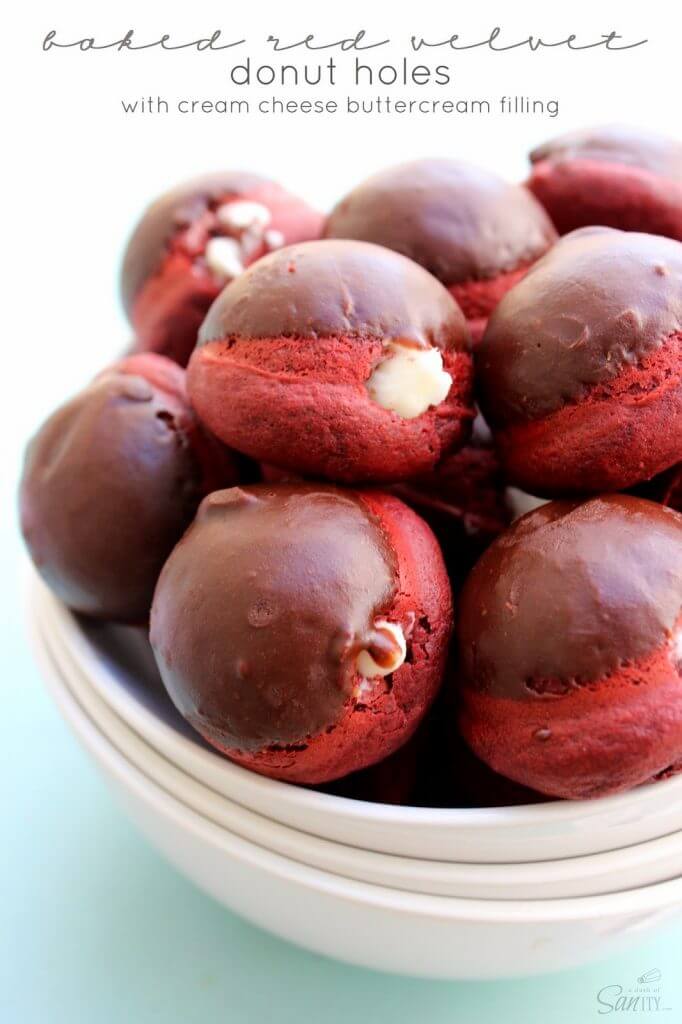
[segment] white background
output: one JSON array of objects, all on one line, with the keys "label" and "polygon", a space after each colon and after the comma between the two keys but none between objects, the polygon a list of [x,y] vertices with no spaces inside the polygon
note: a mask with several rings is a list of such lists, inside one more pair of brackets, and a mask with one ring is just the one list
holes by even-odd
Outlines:
[{"label": "white background", "polygon": [[[525,174],[527,149],[543,138],[586,123],[619,120],[677,133],[679,121],[680,46],[679,5],[665,0],[643,3],[578,0],[574,3],[518,2],[441,3],[431,0],[408,4],[345,0],[338,4],[315,2],[168,2],[161,4],[124,0],[107,5],[75,1],[23,4],[18,25],[5,31],[6,75],[3,102],[8,114],[3,163],[8,180],[3,191],[5,309],[3,343],[9,366],[3,389],[4,442],[11,450],[3,471],[13,478],[22,442],[45,414],[118,352],[128,337],[118,306],[117,277],[121,251],[132,222],[155,193],[194,173],[228,167],[251,168],[277,178],[324,208],[375,168],[417,156],[442,155],[477,162],[519,179]],[[368,53],[368,59],[394,62],[407,52],[411,33],[447,39],[454,31],[471,40],[485,38],[496,24],[510,40],[533,34],[556,40],[572,32],[590,40],[614,29],[629,39],[649,38],[648,45],[620,53],[515,50],[507,53],[431,51],[412,60],[455,65],[452,88],[365,89],[365,95],[494,97],[506,93],[559,99],[560,117],[447,116],[226,118],[217,115],[133,117],[123,115],[119,98],[145,95],[216,97],[239,94],[227,81],[225,67],[238,59],[237,52],[203,53],[41,51],[42,38],[53,27],[64,40],[91,34],[104,41],[118,38],[133,26],[138,39],[154,39],[165,32],[189,40],[221,28],[226,37],[249,38],[248,50],[256,62],[272,60],[260,42],[270,33],[295,39],[311,32],[330,41],[366,29],[368,36],[394,39],[393,46]],[[313,92],[343,100],[348,89],[344,86]]]}]

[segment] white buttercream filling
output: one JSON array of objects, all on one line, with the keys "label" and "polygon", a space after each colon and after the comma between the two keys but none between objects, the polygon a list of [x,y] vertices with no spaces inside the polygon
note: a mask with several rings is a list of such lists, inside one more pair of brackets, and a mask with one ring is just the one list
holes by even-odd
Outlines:
[{"label": "white buttercream filling", "polygon": [[425,412],[429,407],[437,405],[446,399],[452,383],[452,378],[443,368],[442,353],[436,348],[423,349],[392,341],[385,344],[386,355],[374,370],[366,384],[370,396],[377,404],[407,419],[415,418]]},{"label": "white buttercream filling", "polygon": [[285,243],[285,239],[284,235],[281,231],[274,229],[267,229],[264,234],[264,241],[268,249],[272,251],[273,250],[283,247]]},{"label": "white buttercream filling", "polygon": [[242,230],[254,227],[264,229],[271,222],[271,214],[267,207],[260,203],[248,200],[234,200],[219,207],[216,213],[219,222],[226,227],[236,230]]},{"label": "white buttercream filling", "polygon": [[682,665],[682,629],[679,629],[673,638],[672,645],[672,654],[675,664]]},{"label": "white buttercream filling", "polygon": [[205,260],[211,271],[219,277],[230,280],[240,275],[244,270],[241,247],[237,241],[231,238],[221,237],[214,237],[208,241],[205,251]]},{"label": "white buttercream filling", "polygon": [[379,632],[388,633],[395,643],[395,647],[390,660],[386,665],[379,665],[367,650],[361,651],[357,658],[356,665],[358,673],[367,679],[386,676],[395,671],[404,663],[407,651],[406,641],[402,627],[398,624],[384,620],[377,620],[375,624],[375,630]]}]

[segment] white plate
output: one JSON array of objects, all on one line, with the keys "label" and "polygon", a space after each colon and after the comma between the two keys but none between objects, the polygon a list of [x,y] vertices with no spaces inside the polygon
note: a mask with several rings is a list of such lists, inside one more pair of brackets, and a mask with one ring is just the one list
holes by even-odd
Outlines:
[{"label": "white plate", "polygon": [[192,777],[231,800],[294,829],[364,849],[414,858],[477,863],[516,863],[587,855],[645,842],[682,830],[682,776],[616,796],[589,801],[558,802],[529,806],[479,809],[434,809],[383,805],[337,797],[268,779],[237,766],[208,747],[182,720],[165,694],[143,631],[84,622],[69,612],[35,576],[31,596],[32,608],[51,637],[54,633],[101,698],[152,747]]},{"label": "white plate", "polygon": [[480,865],[417,860],[357,849],[297,831],[258,815],[201,785],[158,754],[124,723],[98,696],[58,643],[52,647],[49,636],[43,638],[62,678],[92,721],[129,762],[184,804],[224,828],[267,849],[307,865],[364,882],[428,894],[483,899],[535,899],[581,897],[625,890],[674,878],[682,873],[682,832],[610,853],[528,864]]},{"label": "white plate", "polygon": [[641,935],[679,916],[682,911],[682,879],[616,894],[579,899],[534,901],[478,901],[422,895],[357,882],[302,865],[259,847],[215,825],[168,794],[127,761],[92,722],[54,670],[45,651],[35,644],[53,697],[79,740],[98,764],[128,812],[151,842],[185,875],[227,907],[276,934],[308,949],[360,965],[404,974],[446,978],[490,978],[522,976],[571,967],[618,952]]}]

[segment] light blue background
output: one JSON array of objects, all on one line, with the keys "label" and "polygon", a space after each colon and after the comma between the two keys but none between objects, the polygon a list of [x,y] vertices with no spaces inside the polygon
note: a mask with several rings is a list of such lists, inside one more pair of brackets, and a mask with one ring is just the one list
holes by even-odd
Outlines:
[{"label": "light blue background", "polygon": [[[338,964],[299,950],[241,921],[192,887],[148,847],[120,811],[96,771],[66,729],[43,688],[26,641],[21,600],[22,553],[11,514],[3,520],[1,621],[3,625],[2,804],[5,810],[1,843],[0,942],[0,1023],[5,1024],[186,1024],[190,1021],[298,1024],[302,1021],[449,1024],[460,1022],[483,1024],[581,1024],[592,1021],[633,1019],[633,1014],[598,1014],[597,992],[605,985],[621,983],[627,987],[646,970],[657,966],[663,973],[663,993],[669,1014],[638,1014],[636,1019],[682,1021],[682,928],[668,931],[619,958],[561,975],[511,982],[479,983],[429,982],[398,978]],[[6,478],[5,510],[12,508],[12,472]]]}]

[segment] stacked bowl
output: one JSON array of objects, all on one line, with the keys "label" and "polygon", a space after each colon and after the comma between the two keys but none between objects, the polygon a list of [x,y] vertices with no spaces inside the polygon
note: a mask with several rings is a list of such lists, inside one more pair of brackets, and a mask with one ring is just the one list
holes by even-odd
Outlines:
[{"label": "stacked bowl", "polygon": [[507,807],[438,809],[379,804],[337,796],[268,779],[238,767],[207,746],[183,721],[164,692],[144,630],[84,620],[73,614],[33,574],[29,594],[29,617],[34,647],[54,699],[79,741],[93,758],[142,832],[180,871],[223,904],[257,924],[308,949],[360,965],[412,975],[447,978],[486,978],[520,976],[569,967],[616,952],[644,933],[682,914],[682,776],[602,799]]}]

